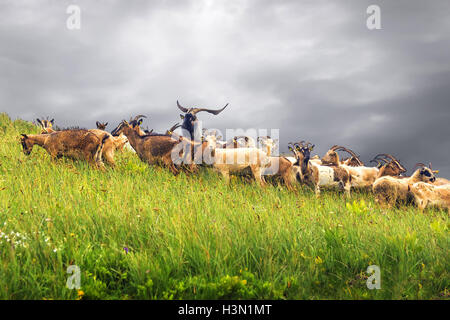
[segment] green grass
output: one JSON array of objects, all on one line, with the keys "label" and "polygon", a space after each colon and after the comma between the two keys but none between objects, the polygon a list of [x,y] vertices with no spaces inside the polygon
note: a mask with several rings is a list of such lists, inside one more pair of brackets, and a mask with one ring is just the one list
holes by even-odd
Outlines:
[{"label": "green grass", "polygon": [[[165,169],[147,166],[132,153],[121,153],[116,156],[117,167],[103,172],[93,169],[83,162],[63,159],[53,162],[43,149],[35,147],[30,157],[23,155],[19,141],[20,133],[39,132],[31,123],[19,120],[12,122],[6,114],[0,114],[0,230],[11,239],[0,238],[0,299],[324,299],[449,299],[449,216],[445,211],[430,210],[423,213],[411,206],[388,210],[377,207],[371,194],[353,193],[351,199],[344,199],[341,194],[327,191],[317,200],[311,190],[300,188],[294,193],[281,186],[271,185],[263,189],[240,178],[233,178],[228,187],[214,171],[204,169],[197,175],[180,174],[177,178]],[[67,268],[72,263],[81,268],[81,293],[66,288]],[[367,267],[373,264],[381,267],[381,290],[370,290],[366,288]]]}]

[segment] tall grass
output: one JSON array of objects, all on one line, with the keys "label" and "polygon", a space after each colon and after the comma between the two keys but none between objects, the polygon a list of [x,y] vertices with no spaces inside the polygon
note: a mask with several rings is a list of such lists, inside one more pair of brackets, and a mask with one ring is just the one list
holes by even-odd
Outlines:
[{"label": "tall grass", "polygon": [[[0,299],[331,299],[448,299],[449,241],[449,217],[445,211],[426,211],[422,213],[413,207],[383,210],[375,205],[371,194],[354,192],[349,200],[334,192],[324,192],[318,200],[311,190],[302,188],[293,193],[276,184],[263,188],[239,178],[233,178],[228,187],[214,171],[204,169],[197,175],[180,174],[176,177],[166,170],[144,164],[132,153],[117,154],[117,167],[103,172],[93,169],[83,162],[61,159],[53,162],[43,149],[36,146],[30,156],[23,155],[19,141],[20,133],[37,133],[38,129],[28,122],[17,120],[12,122],[6,114],[0,114]],[[366,270],[369,265],[378,265],[381,269],[381,290],[369,290],[366,286]],[[71,290],[66,287],[68,265],[78,265],[81,270],[81,290]]]}]

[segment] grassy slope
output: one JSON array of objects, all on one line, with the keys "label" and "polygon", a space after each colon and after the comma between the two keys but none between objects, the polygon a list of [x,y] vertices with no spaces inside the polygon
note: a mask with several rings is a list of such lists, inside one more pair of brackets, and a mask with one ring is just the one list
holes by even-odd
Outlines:
[{"label": "grassy slope", "polygon": [[[118,167],[105,173],[89,168],[85,163],[62,159],[52,163],[47,153],[37,146],[29,158],[21,152],[18,135],[37,131],[30,123],[19,120],[12,122],[4,113],[0,118],[0,230],[12,240],[0,239],[0,299],[77,299],[77,291],[66,289],[67,265],[76,263],[81,269],[82,299],[125,299],[179,299],[255,298],[264,299],[413,299],[448,298],[449,260],[448,214],[442,211],[427,211],[423,213],[411,207],[383,211],[375,205],[371,194],[355,194],[347,201],[334,192],[324,192],[321,199],[316,199],[310,190],[300,189],[295,193],[274,185],[263,189],[237,178],[227,187],[214,172],[205,169],[197,176],[174,176],[165,170],[145,165],[135,155],[124,153],[117,156]],[[364,280],[366,268],[372,264],[381,266],[381,290],[368,290]]]}]

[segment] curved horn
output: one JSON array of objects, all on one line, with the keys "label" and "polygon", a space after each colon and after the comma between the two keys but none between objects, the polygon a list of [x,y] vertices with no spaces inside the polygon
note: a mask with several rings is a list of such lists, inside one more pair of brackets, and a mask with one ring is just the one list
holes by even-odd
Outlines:
[{"label": "curved horn", "polygon": [[378,154],[369,162],[378,161],[385,161],[383,162],[388,163],[389,161],[381,156],[384,154]]},{"label": "curved horn", "polygon": [[334,145],[328,150],[336,151],[336,149],[340,148],[344,148],[343,147],[338,145]]},{"label": "curved horn", "polygon": [[428,167],[423,163],[416,163],[412,170],[413,173],[416,169],[416,168],[421,167],[423,168]]},{"label": "curved horn", "polygon": [[132,120],[137,121],[141,118],[148,118],[144,115],[138,115]]},{"label": "curved horn", "polygon": [[223,108],[215,110],[211,109],[199,108],[192,108],[190,111],[190,113],[194,115],[198,113],[203,111],[216,115],[223,111],[228,105],[228,102]]},{"label": "curved horn", "polygon": [[426,165],[422,163],[416,163],[414,168],[419,167],[426,167]]},{"label": "curved horn", "polygon": [[399,162],[400,161],[396,159],[396,158],[389,154],[380,154],[378,155],[386,157],[392,160],[393,161]]},{"label": "curved horn", "polygon": [[177,101],[177,105],[180,110],[185,113],[186,113],[190,110],[189,109],[184,107],[179,104],[178,99]]},{"label": "curved horn", "polygon": [[177,123],[171,127],[168,131],[168,132],[172,132],[176,129],[181,126],[179,123]]},{"label": "curved horn", "polygon": [[352,150],[342,146],[340,146],[334,150],[336,151],[341,150],[346,152],[350,154],[351,156],[355,158],[359,165],[363,166],[364,165],[360,159],[359,156],[356,155]]}]

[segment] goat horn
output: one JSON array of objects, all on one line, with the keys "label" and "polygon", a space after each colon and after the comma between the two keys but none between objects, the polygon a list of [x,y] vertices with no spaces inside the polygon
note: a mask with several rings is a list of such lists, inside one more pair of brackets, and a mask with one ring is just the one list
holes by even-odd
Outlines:
[{"label": "goat horn", "polygon": [[144,115],[138,115],[132,120],[137,121],[141,118],[148,118]]},{"label": "goat horn", "polygon": [[216,115],[223,111],[228,105],[228,102],[223,108],[215,110],[211,109],[199,108],[192,108],[190,111],[190,113],[194,115],[198,113],[203,111]]},{"label": "goat horn", "polygon": [[415,167],[426,167],[426,165],[422,163],[417,163],[416,162]]},{"label": "goat horn", "polygon": [[337,149],[342,147],[338,145],[337,145],[333,145],[329,150],[335,151]]},{"label": "goat horn", "polygon": [[340,150],[344,151],[348,153],[355,158],[359,165],[363,166],[364,165],[360,159],[359,156],[356,155],[352,150],[342,146],[341,146],[336,149],[336,150]]},{"label": "goat horn", "polygon": [[372,162],[378,162],[379,164],[379,161],[384,161],[386,163],[390,162],[384,158],[379,158],[383,155],[381,154],[376,155],[372,160],[369,161]]},{"label": "goat horn", "polygon": [[172,132],[179,127],[180,127],[179,123],[177,123],[171,127],[171,128],[167,131]]},{"label": "goat horn", "polygon": [[186,113],[190,110],[180,105],[180,104],[177,99],[177,105],[179,109],[185,113]]}]

